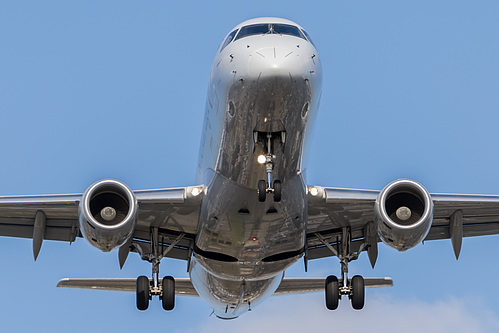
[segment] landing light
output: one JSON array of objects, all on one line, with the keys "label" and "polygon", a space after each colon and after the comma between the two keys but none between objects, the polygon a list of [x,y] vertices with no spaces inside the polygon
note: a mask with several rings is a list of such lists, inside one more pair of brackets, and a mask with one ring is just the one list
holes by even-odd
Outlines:
[{"label": "landing light", "polygon": [[259,164],[263,164],[266,163],[267,159],[265,155],[261,154],[263,155],[259,155],[257,159],[257,160]]},{"label": "landing light", "polygon": [[202,191],[203,190],[199,187],[196,187],[192,189],[191,192],[191,193],[194,197],[199,195]]},{"label": "landing light", "polygon": [[312,187],[308,189],[310,190],[309,191],[311,195],[315,197],[316,196],[318,195],[319,191],[316,187]]}]

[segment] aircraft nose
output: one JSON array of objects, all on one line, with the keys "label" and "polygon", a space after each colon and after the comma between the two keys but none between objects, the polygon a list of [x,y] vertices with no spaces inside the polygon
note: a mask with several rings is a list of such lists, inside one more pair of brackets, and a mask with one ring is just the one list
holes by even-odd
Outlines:
[{"label": "aircraft nose", "polygon": [[248,66],[250,75],[256,77],[261,77],[261,75],[272,76],[292,76],[301,72],[302,68],[301,60],[298,51],[289,48],[277,47],[266,47],[258,50],[251,55]]}]

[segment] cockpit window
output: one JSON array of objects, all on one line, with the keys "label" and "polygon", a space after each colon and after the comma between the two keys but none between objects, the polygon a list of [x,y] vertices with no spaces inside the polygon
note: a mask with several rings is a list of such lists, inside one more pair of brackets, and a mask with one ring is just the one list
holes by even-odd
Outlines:
[{"label": "cockpit window", "polygon": [[253,25],[242,27],[234,40],[238,40],[238,39],[254,35],[276,34],[285,35],[289,35],[301,38],[306,39],[301,30],[297,27],[292,25],[282,24],[257,24]]},{"label": "cockpit window", "polygon": [[252,25],[246,26],[241,28],[240,31],[235,40],[237,40],[241,38],[250,36],[255,35],[262,35],[266,34],[270,32],[270,24],[254,24],[256,25]]},{"label": "cockpit window", "polygon": [[308,33],[304,30],[302,30],[303,33],[311,44],[315,46],[315,45],[312,40]]},{"label": "cockpit window", "polygon": [[233,31],[228,35],[223,43],[220,48],[220,52],[233,40],[238,30],[237,29]]},{"label": "cockpit window", "polygon": [[290,25],[282,24],[273,24],[273,33],[277,34],[286,35],[290,35],[304,39],[305,39],[304,35],[302,33],[299,29],[298,27]]}]

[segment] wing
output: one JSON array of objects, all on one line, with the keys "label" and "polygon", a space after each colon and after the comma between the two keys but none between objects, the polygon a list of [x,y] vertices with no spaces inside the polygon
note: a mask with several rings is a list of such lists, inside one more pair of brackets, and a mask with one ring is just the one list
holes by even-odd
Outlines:
[{"label": "wing", "polygon": [[[165,256],[188,260],[190,244],[196,234],[199,212],[203,195],[202,191],[198,196],[187,195],[195,188],[199,189],[203,187],[185,187],[181,188],[134,191],[139,207],[137,224],[132,239],[124,246],[125,251],[120,251],[120,263],[124,262],[129,250],[137,252],[143,257],[152,254],[151,237],[157,237],[161,246],[169,249],[162,252]],[[35,260],[43,240],[50,240],[72,242],[82,235],[79,229],[79,222],[78,207],[83,194],[73,194],[69,195],[20,196],[12,197],[0,197],[0,236],[32,238]]]},{"label": "wing", "polygon": [[[339,249],[342,241],[346,236],[344,232],[346,227],[350,232],[348,236],[351,241],[350,253],[369,249],[364,245],[379,242],[373,223],[374,217],[374,204],[381,191],[333,188],[313,187],[314,191],[309,194],[309,200],[308,204],[309,214],[307,230],[307,242],[306,259],[310,260],[335,255],[331,248]],[[425,240],[452,239],[452,244],[457,258],[460,250],[462,237],[467,237],[499,234],[499,196],[485,195],[436,194],[430,194],[434,204],[433,217],[433,222]],[[372,265],[375,260],[376,253],[369,253]]]},{"label": "wing", "polygon": [[78,204],[82,195],[49,195],[46,196],[0,197],[0,235],[3,236],[29,238],[33,238],[36,213],[39,211],[45,213],[45,225],[43,239],[72,242],[78,237],[82,237],[78,229]]},{"label": "wing", "polygon": [[332,256],[335,254],[324,244],[324,241],[333,246],[337,246],[341,243],[344,236],[343,232],[346,226],[350,230],[351,246],[351,251],[358,251],[365,240],[365,235],[364,228],[373,221],[374,211],[374,203],[380,191],[336,188],[316,187],[309,189],[308,202],[307,241],[307,245],[304,259],[309,260]]},{"label": "wing", "polygon": [[[183,188],[155,190],[139,191],[134,192],[137,198],[139,205],[139,216],[136,228],[130,246],[131,251],[139,253],[143,259],[150,257],[153,253],[153,249],[151,244],[154,237],[157,237],[160,250],[164,257],[168,257],[185,260],[189,260],[194,239],[196,235],[201,205],[204,194],[202,190],[202,186],[192,186]],[[199,195],[195,196],[190,195],[194,189],[199,189]],[[120,265],[124,264],[120,253]]]}]

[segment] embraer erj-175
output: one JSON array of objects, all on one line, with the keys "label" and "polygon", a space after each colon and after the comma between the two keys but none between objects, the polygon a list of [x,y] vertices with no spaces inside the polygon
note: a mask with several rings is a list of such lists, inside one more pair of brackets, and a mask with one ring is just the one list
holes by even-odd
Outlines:
[{"label": "embraer erj-175", "polygon": [[[152,278],[141,276],[135,279],[61,279],[58,287],[97,289],[136,292],[137,309],[146,310],[152,297],[159,296],[166,311],[174,309],[175,295],[198,295],[206,301],[220,319],[236,318],[274,294],[316,291],[323,290],[327,309],[334,310],[343,296],[350,298],[354,310],[364,307],[364,287],[392,286],[391,278],[348,277],[348,264],[366,251],[373,268],[377,258],[377,245],[380,241],[400,251],[410,249],[424,240],[450,239],[457,259],[460,253],[462,237],[499,234],[499,196],[457,195],[430,194],[420,183],[406,179],[395,180],[380,191],[309,186],[305,181],[303,159],[319,104],[322,80],[321,64],[317,50],[307,32],[293,21],[276,18],[259,18],[243,22],[230,31],[218,50],[211,70],[196,185],[179,188],[133,191],[119,181],[107,179],[94,183],[81,195],[0,197],[0,236],[33,238],[33,251],[36,260],[44,239],[71,242],[81,236],[104,253],[117,248],[121,268],[130,252],[135,252],[152,264]],[[341,263],[341,277],[313,278],[284,278],[284,270],[303,257],[306,270],[308,260],[336,255]],[[164,257],[186,260],[190,278],[159,277],[159,262]]]}]

